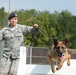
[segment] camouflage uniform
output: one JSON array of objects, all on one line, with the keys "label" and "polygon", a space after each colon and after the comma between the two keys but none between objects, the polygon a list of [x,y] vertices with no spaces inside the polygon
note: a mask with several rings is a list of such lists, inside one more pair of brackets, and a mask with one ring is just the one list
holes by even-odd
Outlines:
[{"label": "camouflage uniform", "polygon": [[0,40],[5,40],[5,44],[3,50],[3,56],[1,60],[1,68],[0,75],[8,75],[9,72],[10,74],[11,75],[17,75],[17,71],[19,58],[19,52],[20,46],[23,42],[24,39],[23,35],[29,33],[35,32],[35,28],[31,27],[32,26],[20,25],[18,24],[14,27],[12,27],[9,25],[3,28],[0,32]]}]

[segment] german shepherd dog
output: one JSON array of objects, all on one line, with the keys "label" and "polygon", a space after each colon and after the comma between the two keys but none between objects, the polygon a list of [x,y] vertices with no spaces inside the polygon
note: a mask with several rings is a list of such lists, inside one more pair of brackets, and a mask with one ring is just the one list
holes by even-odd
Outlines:
[{"label": "german shepherd dog", "polygon": [[[51,69],[53,73],[57,72],[55,71],[61,69],[61,67],[62,67],[65,60],[67,60],[67,65],[70,66],[70,62],[71,54],[68,53],[68,39],[67,41],[66,37],[64,41],[58,41],[57,38],[54,38],[53,43],[49,48],[49,50],[47,54],[47,58],[50,65],[51,65]],[[58,61],[58,64],[55,70],[55,62]]]}]

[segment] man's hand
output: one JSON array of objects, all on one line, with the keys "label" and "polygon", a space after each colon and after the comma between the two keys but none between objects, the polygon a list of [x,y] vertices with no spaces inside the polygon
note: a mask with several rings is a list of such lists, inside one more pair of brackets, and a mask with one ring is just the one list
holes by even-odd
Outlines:
[{"label": "man's hand", "polygon": [[38,28],[38,24],[34,24],[33,26],[34,28]]}]

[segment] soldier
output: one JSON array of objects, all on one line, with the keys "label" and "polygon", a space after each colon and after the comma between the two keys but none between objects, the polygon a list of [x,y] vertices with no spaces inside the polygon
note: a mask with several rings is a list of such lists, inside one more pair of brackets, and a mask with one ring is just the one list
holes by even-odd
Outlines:
[{"label": "soldier", "polygon": [[38,25],[36,24],[35,23],[32,27],[30,26],[17,24],[18,20],[18,16],[16,12],[11,12],[13,13],[10,13],[8,17],[9,23],[9,25],[8,25],[2,29],[0,31],[0,41],[3,40],[5,40],[4,48],[3,49],[3,53],[1,61],[1,65],[0,69],[1,67],[0,75],[10,75],[8,74],[13,75],[17,75],[18,65],[19,58],[19,54],[20,50],[19,52],[20,46],[23,42],[23,35],[27,34],[28,33],[32,33],[37,31],[38,29]]}]

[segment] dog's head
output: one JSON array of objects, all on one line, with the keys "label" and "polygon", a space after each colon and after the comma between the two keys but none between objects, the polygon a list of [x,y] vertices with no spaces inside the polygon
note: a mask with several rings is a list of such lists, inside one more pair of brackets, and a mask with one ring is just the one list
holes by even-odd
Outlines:
[{"label": "dog's head", "polygon": [[60,59],[62,59],[64,55],[67,50],[68,42],[68,40],[66,39],[63,41],[58,41],[57,38],[54,38],[54,47],[53,47],[59,58]]}]

